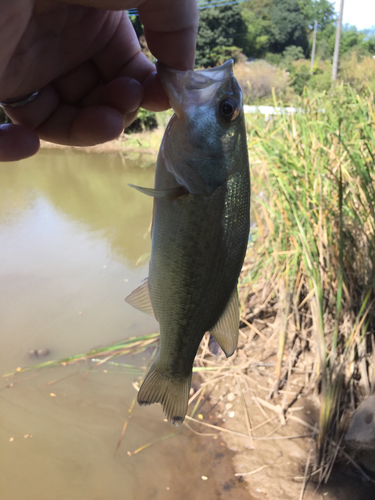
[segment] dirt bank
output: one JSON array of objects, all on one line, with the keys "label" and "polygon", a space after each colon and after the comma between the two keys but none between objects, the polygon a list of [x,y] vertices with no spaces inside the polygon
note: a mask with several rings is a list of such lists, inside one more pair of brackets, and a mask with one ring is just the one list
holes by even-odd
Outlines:
[{"label": "dirt bank", "polygon": [[157,157],[158,152],[163,134],[163,128],[158,128],[150,132],[146,132],[130,134],[123,133],[120,137],[115,140],[93,146],[84,147],[74,146],[68,146],[56,144],[45,141],[41,141],[41,148],[46,149],[69,149],[94,153],[120,153],[125,155],[125,156],[133,153],[138,154],[146,154]]},{"label": "dirt bank", "polygon": [[[204,340],[201,351],[195,363],[200,367],[221,366],[216,372],[203,372],[203,384],[196,394],[195,400],[209,396],[211,410],[194,421],[188,418],[187,423],[199,432],[210,433],[217,426],[224,427],[220,437],[235,454],[233,459],[236,477],[242,477],[247,483],[251,497],[262,499],[299,500],[369,500],[374,498],[374,482],[367,482],[353,459],[341,448],[332,453],[331,462],[324,468],[312,474],[316,450],[316,441],[319,417],[319,395],[310,380],[314,370],[314,356],[300,356],[305,347],[303,340],[296,338],[287,343],[279,383],[276,374],[279,345],[279,331],[282,319],[278,313],[278,304],[263,301],[263,307],[252,307],[253,313],[247,322],[249,326],[242,324],[238,349],[232,358],[226,359],[222,353],[216,356],[210,352],[208,336]],[[317,489],[321,474],[330,478]],[[339,456],[339,464],[332,467]]]}]

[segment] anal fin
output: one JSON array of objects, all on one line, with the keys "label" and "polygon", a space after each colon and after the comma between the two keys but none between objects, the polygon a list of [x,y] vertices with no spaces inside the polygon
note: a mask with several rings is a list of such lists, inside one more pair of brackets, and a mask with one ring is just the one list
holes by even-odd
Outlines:
[{"label": "anal fin", "polygon": [[227,357],[230,357],[234,352],[237,346],[239,331],[239,315],[238,292],[236,287],[230,298],[230,299],[223,313],[216,324],[210,330],[211,335],[214,337]]},{"label": "anal fin", "polygon": [[155,362],[149,371],[141,387],[137,398],[139,405],[143,406],[155,403],[161,403],[165,415],[170,422],[177,426],[182,424],[186,415],[188,407],[189,393],[191,381],[191,375],[184,378],[172,378],[157,368],[157,362]]},{"label": "anal fin", "polygon": [[155,316],[151,301],[150,294],[148,279],[148,277],[143,284],[136,289],[127,297],[124,299],[127,303],[140,311],[152,316]]}]

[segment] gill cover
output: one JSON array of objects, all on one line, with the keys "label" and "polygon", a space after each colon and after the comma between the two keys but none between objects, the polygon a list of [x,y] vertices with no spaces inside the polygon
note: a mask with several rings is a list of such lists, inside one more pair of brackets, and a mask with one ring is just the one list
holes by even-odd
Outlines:
[{"label": "gill cover", "polygon": [[166,170],[173,176],[177,184],[186,188],[189,193],[206,195],[211,193],[226,181],[232,169],[232,154],[241,129],[241,121],[243,116],[242,103],[242,92],[233,75],[233,63],[231,59],[219,67],[196,71],[178,71],[157,63],[158,74],[175,114],[169,123],[162,144],[160,153],[164,161]]}]

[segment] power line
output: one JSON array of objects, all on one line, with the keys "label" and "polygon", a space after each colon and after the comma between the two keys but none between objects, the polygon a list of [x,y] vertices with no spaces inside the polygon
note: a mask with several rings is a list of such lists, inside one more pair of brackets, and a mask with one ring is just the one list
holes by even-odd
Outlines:
[{"label": "power line", "polygon": [[210,1],[204,0],[199,0],[197,1],[198,9],[203,10],[201,9],[209,8],[217,6],[222,6],[230,4],[238,3],[242,3],[250,0],[231,0],[229,3],[228,0],[214,0]]},{"label": "power line", "polygon": [[[238,4],[249,1],[250,0],[214,0],[210,2],[203,0],[197,1],[198,10],[203,10],[211,8],[216,8],[225,6]],[[134,16],[139,16],[138,12],[136,8],[132,9],[128,9],[127,11],[129,15]]]},{"label": "power line", "polygon": [[198,3],[198,9],[201,10],[206,10],[204,9],[219,7],[228,5],[232,5],[242,3],[250,0],[236,0],[228,2],[229,1],[224,0],[223,4],[222,2],[213,4],[210,3],[205,6],[200,6]]}]

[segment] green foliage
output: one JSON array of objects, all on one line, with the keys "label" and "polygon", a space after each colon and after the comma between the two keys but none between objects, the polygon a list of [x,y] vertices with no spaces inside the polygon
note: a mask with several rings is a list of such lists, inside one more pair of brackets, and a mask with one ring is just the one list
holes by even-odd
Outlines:
[{"label": "green foliage", "polygon": [[242,5],[242,18],[246,27],[245,34],[240,38],[238,42],[244,53],[249,57],[262,57],[269,50],[271,31],[270,7],[272,6],[272,0],[253,0],[250,2],[244,2]]},{"label": "green foliage", "polygon": [[309,26],[310,30],[313,30],[315,21],[318,23],[318,28],[322,31],[328,27],[333,25],[336,20],[335,6],[332,1],[326,0],[299,0],[300,7],[301,11]]},{"label": "green foliage", "polygon": [[130,18],[130,20],[136,33],[138,38],[140,38],[143,34],[144,36],[144,31],[143,26],[140,20],[139,16],[129,16]]},{"label": "green foliage", "polygon": [[322,61],[315,65],[314,66],[314,72],[309,81],[308,86],[309,90],[314,90],[320,92],[328,92],[332,86],[332,63],[329,61]]},{"label": "green foliage", "polygon": [[283,60],[282,54],[281,54],[269,52],[265,54],[265,61],[272,65],[277,66],[281,65],[281,64]]},{"label": "green foliage", "polygon": [[[318,23],[320,41],[327,41],[335,31],[336,16],[334,6],[329,0],[253,0],[249,2],[245,2],[242,7],[242,17],[246,28],[246,32],[237,43],[248,57],[264,57],[267,52],[282,53],[288,45],[300,46],[306,55],[313,40],[308,40],[308,36],[312,32],[315,19]],[[324,47],[324,59],[333,53],[330,42],[329,51]]]},{"label": "green foliage", "polygon": [[304,65],[300,67],[300,70],[295,72],[294,77],[291,84],[292,87],[295,91],[297,95],[301,96],[311,77],[309,69]]},{"label": "green foliage", "polygon": [[148,130],[152,130],[156,128],[158,124],[155,113],[141,108],[136,119],[126,130],[126,132],[140,132]]},{"label": "green foliage", "polygon": [[293,45],[301,47],[305,53],[308,49],[307,30],[307,21],[302,12],[298,0],[274,0],[270,13],[272,25],[271,32],[271,50],[277,53],[282,53],[288,46]]},{"label": "green foliage", "polygon": [[9,120],[7,116],[4,111],[4,110],[0,105],[0,124],[4,123],[8,123]]},{"label": "green foliage", "polygon": [[[323,30],[318,30],[317,34],[316,53],[316,58],[321,60],[325,60],[333,57],[334,49],[336,34],[336,25],[329,25]],[[312,47],[312,34],[310,37],[310,42]]]},{"label": "green foliage", "polygon": [[244,33],[246,29],[243,22],[239,5],[228,5],[223,7],[203,9],[200,13],[200,17],[197,44],[196,53],[196,67],[208,67],[217,65],[220,58],[215,50],[217,47],[226,49],[233,46],[238,34]]},{"label": "green foliage", "polygon": [[304,57],[304,53],[301,47],[298,47],[294,45],[290,45],[284,50],[283,55],[284,59],[286,60],[290,60],[292,61],[305,58]]},{"label": "green foliage", "polygon": [[375,52],[375,34],[367,30],[359,31],[355,26],[345,25],[343,28],[342,32],[340,48],[340,53],[343,54],[350,51],[354,48],[362,50],[362,51],[374,54]]},{"label": "green foliage", "polygon": [[229,59],[233,59],[234,63],[243,62],[247,59],[246,58],[241,51],[240,47],[232,46],[228,47],[224,46],[225,47],[218,47],[214,49],[211,54],[212,61],[214,61],[214,65],[220,65]]},{"label": "green foliage", "polygon": [[[365,55],[375,54],[375,33],[370,30],[358,30],[355,26],[347,25],[343,25],[340,47],[340,56],[341,56],[354,50],[358,53],[367,56]],[[336,25],[329,25],[322,31],[318,31],[317,38],[317,58],[324,59],[332,58],[334,51],[336,32]]]}]

